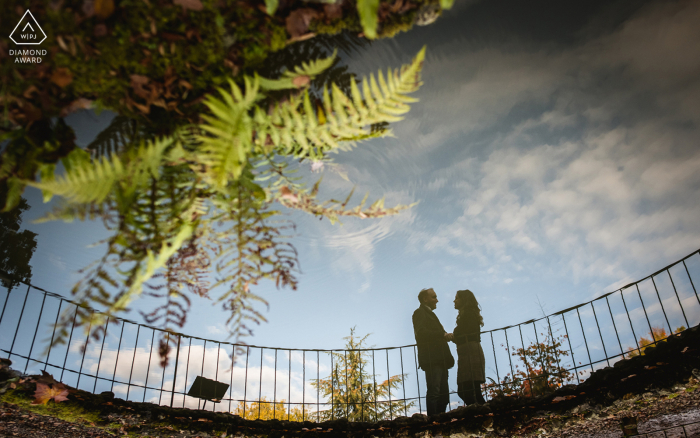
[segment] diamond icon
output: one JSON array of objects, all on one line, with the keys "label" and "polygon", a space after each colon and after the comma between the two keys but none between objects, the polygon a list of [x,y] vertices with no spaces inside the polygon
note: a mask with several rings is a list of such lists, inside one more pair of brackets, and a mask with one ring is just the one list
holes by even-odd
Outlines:
[{"label": "diamond icon", "polygon": [[10,35],[10,39],[17,45],[37,45],[42,43],[47,37],[43,30],[29,10],[27,10]]}]

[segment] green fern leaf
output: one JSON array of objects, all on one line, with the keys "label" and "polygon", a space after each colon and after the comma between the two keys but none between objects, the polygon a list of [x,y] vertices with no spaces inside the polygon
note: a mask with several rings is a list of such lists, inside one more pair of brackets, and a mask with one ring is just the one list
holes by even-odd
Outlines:
[{"label": "green fern leaf", "polygon": [[378,12],[380,0],[357,0],[357,10],[360,17],[360,20],[365,36],[370,39],[375,39],[377,36]]},{"label": "green fern leaf", "polygon": [[[261,88],[265,90],[281,90],[299,88],[306,86],[309,82],[329,68],[335,61],[337,54],[336,49],[330,57],[324,58],[309,62],[305,62],[291,70],[285,71],[279,79],[269,79],[261,77],[257,77]],[[301,81],[299,79],[305,76],[307,80]]]},{"label": "green fern leaf", "polygon": [[254,80],[245,79],[245,93],[234,83],[230,81],[230,92],[219,89],[223,101],[210,95],[204,102],[215,117],[205,115],[201,118],[207,123],[200,125],[201,130],[211,135],[199,135],[195,138],[201,143],[197,155],[199,162],[205,166],[205,171],[201,172],[201,176],[219,190],[226,186],[229,181],[238,179],[247,161],[247,156],[252,147],[253,119],[248,115],[258,97],[259,84],[257,76]]}]

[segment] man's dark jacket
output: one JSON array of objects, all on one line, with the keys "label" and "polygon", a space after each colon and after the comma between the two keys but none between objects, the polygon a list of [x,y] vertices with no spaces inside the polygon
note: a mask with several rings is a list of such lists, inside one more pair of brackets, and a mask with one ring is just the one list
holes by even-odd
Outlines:
[{"label": "man's dark jacket", "polygon": [[454,366],[454,359],[450,351],[448,343],[444,338],[445,330],[436,315],[429,309],[422,304],[414,313],[412,317],[415,337],[418,349],[418,357],[419,367],[424,370],[435,365],[443,366],[449,369]]}]

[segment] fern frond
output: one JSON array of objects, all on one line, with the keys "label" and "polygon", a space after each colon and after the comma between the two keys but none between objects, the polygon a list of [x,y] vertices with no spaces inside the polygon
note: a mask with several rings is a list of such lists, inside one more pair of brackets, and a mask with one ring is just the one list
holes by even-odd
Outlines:
[{"label": "fern frond", "polygon": [[23,181],[28,185],[38,188],[47,193],[65,197],[69,202],[84,203],[94,202],[99,203],[105,199],[112,189],[115,182],[124,175],[124,167],[119,158],[113,153],[110,158],[104,157],[93,161],[83,162],[75,165],[73,169],[62,176],[45,181],[36,182],[32,181]]},{"label": "fern frond", "polygon": [[206,123],[199,126],[202,130],[211,135],[200,135],[194,136],[201,144],[198,150],[198,161],[205,166],[205,170],[200,175],[217,189],[222,189],[231,180],[235,180],[240,176],[252,146],[253,126],[253,120],[249,113],[255,101],[259,99],[259,77],[252,80],[245,78],[245,93],[233,81],[229,81],[231,92],[219,89],[223,100],[210,96],[204,102],[214,116],[205,115],[202,117]]},{"label": "fern frond", "polygon": [[345,95],[336,84],[332,84],[330,90],[324,86],[322,93],[323,97],[322,106],[317,109],[318,115],[314,110],[307,91],[300,96],[292,96],[289,100],[274,107],[267,118],[258,113],[254,121],[255,130],[258,134],[255,139],[256,146],[263,149],[270,142],[274,143],[278,153],[284,155],[291,155],[300,158],[322,159],[329,151],[340,148],[340,142],[355,141],[389,134],[388,130],[374,131],[366,128],[370,125],[374,125],[402,120],[401,115],[405,114],[410,108],[408,104],[418,100],[406,95],[415,91],[422,85],[420,78],[425,52],[425,47],[416,56],[412,63],[392,71],[385,77],[383,73],[379,72],[376,80],[374,75],[362,80],[363,94],[353,80],[351,83],[350,96]]},{"label": "fern frond", "polygon": [[157,178],[159,168],[162,164],[165,151],[172,143],[172,139],[168,138],[142,143],[138,148],[130,150],[120,157],[115,154],[90,160],[88,155],[83,149],[76,149],[63,161],[67,172],[63,175],[56,177],[52,175],[43,175],[42,180],[38,182],[26,181],[27,185],[41,189],[47,197],[58,195],[64,197],[68,202],[81,204],[92,203],[98,204],[104,201],[113,189],[116,183],[120,182],[127,195],[131,194],[143,186],[150,177]]},{"label": "fern frond", "polygon": [[[331,66],[335,60],[337,55],[337,48],[330,57],[303,63],[292,70],[288,70],[283,73],[279,79],[270,79],[258,77],[261,88],[265,90],[281,90],[299,88],[308,85],[308,83]],[[299,80],[305,76],[305,80],[301,81]]]}]

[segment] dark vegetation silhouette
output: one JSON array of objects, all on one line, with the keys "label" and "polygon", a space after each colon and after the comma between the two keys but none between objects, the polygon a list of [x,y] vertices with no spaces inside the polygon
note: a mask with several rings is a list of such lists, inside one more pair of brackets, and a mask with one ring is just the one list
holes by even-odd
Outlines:
[{"label": "dark vegetation silhouette", "polygon": [[33,274],[29,263],[37,246],[36,233],[26,230],[20,231],[23,213],[30,208],[26,200],[21,198],[17,208],[8,212],[0,213],[0,276],[0,281],[4,287],[11,289],[21,282],[30,282]]}]

